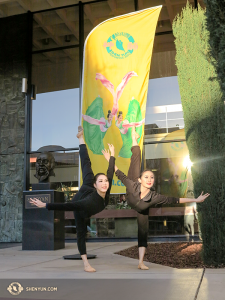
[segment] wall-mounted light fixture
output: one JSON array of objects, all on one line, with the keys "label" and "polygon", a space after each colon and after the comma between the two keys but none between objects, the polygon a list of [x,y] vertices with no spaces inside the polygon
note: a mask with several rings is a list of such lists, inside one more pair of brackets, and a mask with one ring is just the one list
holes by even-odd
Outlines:
[{"label": "wall-mounted light fixture", "polygon": [[22,93],[27,93],[27,78],[22,78]]},{"label": "wall-mounted light fixture", "polygon": [[65,42],[70,42],[71,40],[71,36],[69,35],[65,35]]},{"label": "wall-mounted light fixture", "polygon": [[[22,90],[21,88],[22,93],[27,93],[28,86],[27,82],[27,78],[22,78]],[[31,87],[31,100],[36,100],[36,86],[32,84]]]}]

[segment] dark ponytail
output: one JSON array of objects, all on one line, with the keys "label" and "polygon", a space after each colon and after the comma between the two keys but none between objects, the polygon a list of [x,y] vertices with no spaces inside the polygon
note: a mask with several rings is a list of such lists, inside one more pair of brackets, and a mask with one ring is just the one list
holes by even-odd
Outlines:
[{"label": "dark ponytail", "polygon": [[117,118],[118,117],[119,118],[122,114],[123,116],[123,112],[121,111],[119,111]]},{"label": "dark ponytail", "polygon": [[108,110],[107,118],[109,118],[110,114],[111,114],[111,110]]}]

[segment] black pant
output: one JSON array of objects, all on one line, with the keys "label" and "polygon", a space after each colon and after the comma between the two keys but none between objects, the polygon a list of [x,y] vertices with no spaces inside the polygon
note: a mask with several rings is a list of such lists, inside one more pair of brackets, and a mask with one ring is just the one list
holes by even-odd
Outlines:
[{"label": "black pant", "polygon": [[[80,149],[80,153],[79,151],[80,156],[82,173],[83,183],[77,194],[76,194],[72,200],[73,202],[75,201],[84,199],[86,195],[93,191],[94,191],[93,183],[94,177],[94,176],[93,172],[91,168],[91,163],[86,146],[85,144],[81,144],[79,147]],[[74,211],[75,222],[76,226],[77,236],[77,241],[78,249],[80,253],[80,255],[82,255],[86,254],[86,244],[85,240],[87,227],[85,219],[87,217],[84,211]]]},{"label": "black pant", "polygon": [[[149,217],[149,209],[147,209],[141,213],[137,213],[138,231],[138,247],[147,247],[147,243],[149,226],[148,215]],[[128,178],[134,181],[137,181],[140,176],[141,160],[141,154],[140,147],[138,146],[133,146],[131,149],[132,153],[130,166],[128,172]]]}]

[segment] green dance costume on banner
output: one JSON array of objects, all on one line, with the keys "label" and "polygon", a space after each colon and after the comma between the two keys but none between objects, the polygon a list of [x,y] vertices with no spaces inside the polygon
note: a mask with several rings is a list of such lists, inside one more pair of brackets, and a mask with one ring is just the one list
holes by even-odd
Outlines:
[{"label": "green dance costume on banner", "polygon": [[[104,149],[103,139],[107,131],[103,132],[101,131],[99,126],[83,121],[84,135],[86,143],[91,151],[95,154],[99,155],[103,155],[101,151]],[[104,117],[103,108],[102,110],[103,104],[103,99],[99,97],[97,97],[91,104],[88,108],[85,114],[95,119],[99,120]]]},{"label": "green dance costume on banner", "polygon": [[[134,99],[130,101],[127,114],[123,122],[116,126],[119,128],[123,143],[123,145],[119,153],[119,156],[125,158],[130,158],[132,154],[131,150],[132,144],[132,128],[128,128],[128,131],[124,134],[122,133],[122,129],[123,129],[122,125],[126,119],[129,123],[130,123],[142,121],[142,115],[139,102]],[[139,135],[141,138],[142,133],[142,129],[143,125],[142,126],[136,127],[136,131]],[[138,143],[139,141],[141,139],[138,139]]]}]

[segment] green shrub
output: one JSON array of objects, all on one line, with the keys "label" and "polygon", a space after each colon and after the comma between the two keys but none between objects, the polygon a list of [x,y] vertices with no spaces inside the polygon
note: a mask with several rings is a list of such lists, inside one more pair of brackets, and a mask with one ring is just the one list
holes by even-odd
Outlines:
[{"label": "green shrub", "polygon": [[205,264],[217,266],[225,263],[225,197],[224,193],[225,177],[225,123],[224,104],[219,82],[217,78],[215,59],[211,55],[209,44],[209,33],[206,27],[206,21],[205,10],[199,6],[197,11],[188,2],[181,14],[177,16],[173,24],[173,31],[175,38],[176,52],[176,63],[178,70],[178,79],[184,116],[185,128],[185,133],[191,161],[193,162],[192,173],[195,198],[203,191],[211,193],[204,203],[198,205],[198,210],[203,242],[203,257]]}]

